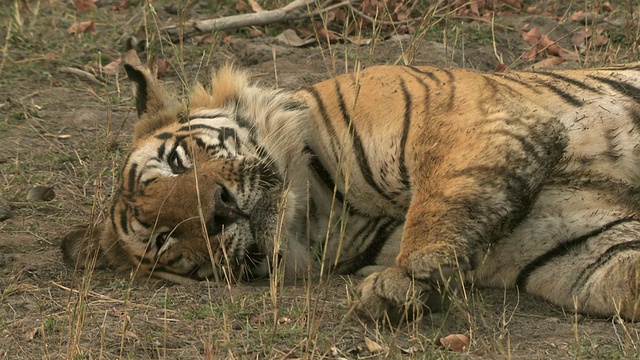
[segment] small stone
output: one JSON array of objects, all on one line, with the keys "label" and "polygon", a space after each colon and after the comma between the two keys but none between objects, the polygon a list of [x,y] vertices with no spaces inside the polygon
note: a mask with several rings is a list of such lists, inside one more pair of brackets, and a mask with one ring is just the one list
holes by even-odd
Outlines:
[{"label": "small stone", "polygon": [[11,216],[11,207],[7,204],[0,202],[0,221],[3,221],[9,219]]},{"label": "small stone", "polygon": [[36,186],[29,190],[27,197],[27,201],[52,201],[55,197],[55,193],[53,188],[45,186]]}]

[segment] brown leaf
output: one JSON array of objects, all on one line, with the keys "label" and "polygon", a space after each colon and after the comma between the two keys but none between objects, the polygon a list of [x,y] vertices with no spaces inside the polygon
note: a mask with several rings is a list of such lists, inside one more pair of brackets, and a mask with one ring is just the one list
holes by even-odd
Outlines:
[{"label": "brown leaf", "polygon": [[122,63],[131,65],[135,67],[139,67],[142,66],[142,62],[139,57],[136,50],[135,49],[131,49],[122,53],[121,59]]},{"label": "brown leaf", "polygon": [[450,350],[456,352],[463,352],[468,348],[469,344],[469,339],[466,335],[460,334],[451,334],[439,339],[440,344],[447,350]]},{"label": "brown leaf", "polygon": [[372,340],[366,337],[364,339],[366,347],[369,352],[374,354],[384,352],[385,348],[379,344]]},{"label": "brown leaf", "polygon": [[578,21],[583,16],[584,12],[583,10],[579,10],[571,15],[570,18],[571,21]]},{"label": "brown leaf", "polygon": [[264,36],[264,32],[259,29],[260,28],[255,27],[251,27],[249,30],[248,37],[251,38],[255,38],[262,37]]},{"label": "brown leaf", "polygon": [[311,38],[304,40],[300,38],[294,30],[290,29],[286,29],[285,31],[276,37],[276,40],[280,42],[281,44],[289,46],[298,47],[304,46],[315,42],[315,39]]},{"label": "brown leaf", "polygon": [[521,57],[525,60],[531,60],[535,58],[537,54],[537,48],[538,47],[534,46],[533,47],[526,51]]},{"label": "brown leaf", "polygon": [[567,60],[579,60],[579,56],[576,52],[570,51],[567,50],[563,48],[559,48],[559,50],[558,55],[564,59]]},{"label": "brown leaf", "polygon": [[102,68],[104,72],[105,73],[111,75],[116,75],[119,71],[121,63],[121,58],[119,58],[112,61],[108,64],[106,65]]},{"label": "brown leaf", "polygon": [[592,30],[589,28],[584,27],[574,32],[571,39],[571,43],[575,46],[579,46],[585,44],[586,39],[591,36]]},{"label": "brown leaf", "polygon": [[613,11],[613,8],[610,2],[604,2],[602,5],[602,10],[606,12],[610,12]]},{"label": "brown leaf", "polygon": [[235,9],[236,10],[240,12],[247,12],[250,8],[248,4],[243,0],[239,0],[236,4]]},{"label": "brown leaf", "polygon": [[42,326],[39,326],[34,328],[26,334],[27,341],[31,341],[37,338],[41,338],[42,336]]},{"label": "brown leaf", "polygon": [[589,39],[594,46],[601,46],[606,45],[609,39],[608,38],[607,34],[601,29],[597,29],[596,33],[592,36]]},{"label": "brown leaf", "polygon": [[540,41],[540,37],[539,28],[537,27],[532,28],[532,29],[525,33],[524,31],[528,25],[529,24],[525,24],[521,29],[522,33],[521,35],[524,41],[531,45],[536,45]]},{"label": "brown leaf", "polygon": [[470,9],[473,15],[477,17],[481,15],[480,14],[478,3],[477,0],[471,0],[470,3]]},{"label": "brown leaf", "polygon": [[95,22],[91,20],[87,20],[89,21],[79,22],[81,23],[74,22],[67,30],[68,34],[80,33],[84,33],[97,34],[97,30],[95,24]]},{"label": "brown leaf", "polygon": [[503,63],[499,63],[494,70],[494,72],[502,72],[506,71],[508,67],[507,65]]},{"label": "brown leaf", "polygon": [[166,75],[171,69],[171,65],[169,61],[161,58],[155,58],[155,64],[154,69],[156,73],[156,78],[160,79]]},{"label": "brown leaf", "polygon": [[75,8],[77,12],[86,12],[95,10],[97,8],[95,4],[96,1],[92,0],[76,0],[75,3]]},{"label": "brown leaf", "polygon": [[248,0],[249,5],[250,5],[252,10],[256,13],[263,12],[264,10],[256,0]]},{"label": "brown leaf", "polygon": [[328,43],[332,43],[338,41],[341,37],[337,35],[336,34],[335,32],[327,30],[326,28],[319,28],[318,30],[317,28],[318,39],[322,42]]},{"label": "brown leaf", "polygon": [[372,39],[370,38],[363,38],[360,36],[347,36],[346,39],[350,42],[359,45],[368,45],[371,43]]},{"label": "brown leaf", "polygon": [[566,59],[556,56],[551,56],[538,62],[532,65],[531,66],[532,69],[536,69],[556,66],[566,61]]}]

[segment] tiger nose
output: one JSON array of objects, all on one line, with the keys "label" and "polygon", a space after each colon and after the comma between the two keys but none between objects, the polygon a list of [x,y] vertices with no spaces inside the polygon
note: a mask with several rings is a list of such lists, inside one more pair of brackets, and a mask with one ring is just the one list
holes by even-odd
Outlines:
[{"label": "tiger nose", "polygon": [[215,190],[214,197],[214,221],[217,226],[228,226],[234,223],[241,218],[248,218],[249,216],[241,210],[234,196],[230,193],[226,187],[222,186]]}]

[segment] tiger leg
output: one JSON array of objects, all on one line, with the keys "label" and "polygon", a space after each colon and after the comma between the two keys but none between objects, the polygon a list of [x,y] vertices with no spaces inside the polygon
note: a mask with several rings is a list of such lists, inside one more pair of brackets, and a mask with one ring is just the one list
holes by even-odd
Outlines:
[{"label": "tiger leg", "polygon": [[417,158],[414,168],[424,172],[413,172],[413,196],[406,216],[402,241],[396,265],[371,275],[362,282],[358,289],[360,297],[355,309],[361,314],[376,319],[388,317],[393,321],[404,317],[411,319],[420,315],[425,306],[437,311],[437,304],[443,296],[457,288],[457,282],[451,282],[451,275],[463,274],[469,267],[469,256],[483,244],[487,244],[501,237],[525,217],[539,190],[561,157],[564,145],[561,139],[561,127],[538,122],[534,126],[523,121],[518,126],[497,121],[488,123],[487,128],[474,133],[490,138],[466,139],[473,147],[464,145],[445,150],[436,167]]},{"label": "tiger leg", "polygon": [[522,291],[537,295],[568,310],[596,316],[619,316],[632,321],[639,318],[638,306],[640,259],[640,219],[629,215],[629,211],[606,195],[606,191],[553,186],[546,186],[541,192],[528,217],[507,236],[493,244],[488,253],[478,253],[474,262],[478,265],[474,275],[474,281],[481,286],[502,287],[517,287]]}]

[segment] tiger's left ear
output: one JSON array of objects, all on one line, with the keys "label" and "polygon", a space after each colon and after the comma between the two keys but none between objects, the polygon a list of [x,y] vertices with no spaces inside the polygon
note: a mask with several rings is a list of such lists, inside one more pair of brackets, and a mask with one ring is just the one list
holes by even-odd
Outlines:
[{"label": "tiger's left ear", "polygon": [[134,140],[144,138],[158,129],[178,121],[178,115],[185,108],[175,98],[169,95],[164,87],[149,68],[139,65],[125,63],[124,68],[130,80],[134,82],[136,86],[136,91],[135,95],[136,103],[136,107],[139,119],[134,128]]},{"label": "tiger's left ear", "polygon": [[151,70],[145,67],[128,64],[124,64],[124,68],[127,74],[128,78],[136,84],[136,107],[139,118],[146,113],[154,114],[166,109],[169,102],[173,103],[172,99],[168,95],[165,89],[156,79]]}]

